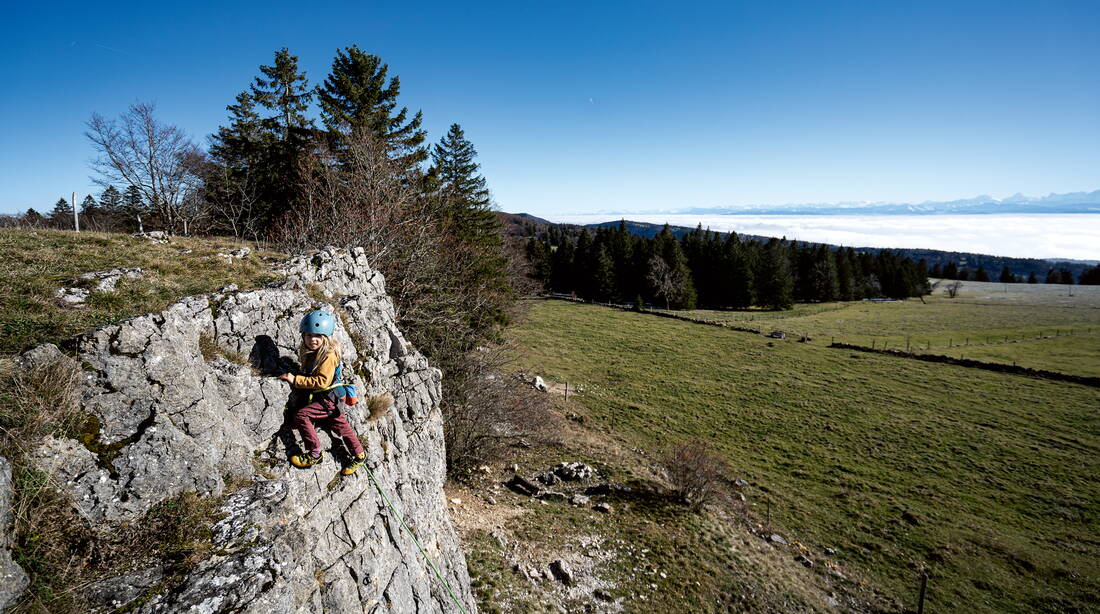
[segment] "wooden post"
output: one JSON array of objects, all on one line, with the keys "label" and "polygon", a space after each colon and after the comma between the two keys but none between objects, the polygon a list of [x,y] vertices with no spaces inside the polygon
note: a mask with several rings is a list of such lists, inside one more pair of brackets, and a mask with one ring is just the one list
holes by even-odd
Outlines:
[{"label": "wooden post", "polygon": [[926,594],[928,576],[926,571],[922,569],[920,576],[920,586],[917,610],[917,614],[924,614],[924,605]]},{"label": "wooden post", "polygon": [[567,402],[568,398],[568,393],[569,387],[568,382],[565,382],[565,399]]},{"label": "wooden post", "polygon": [[74,228],[76,232],[80,232],[78,211],[78,206],[76,202],[76,193],[72,192],[72,204],[74,219]]}]

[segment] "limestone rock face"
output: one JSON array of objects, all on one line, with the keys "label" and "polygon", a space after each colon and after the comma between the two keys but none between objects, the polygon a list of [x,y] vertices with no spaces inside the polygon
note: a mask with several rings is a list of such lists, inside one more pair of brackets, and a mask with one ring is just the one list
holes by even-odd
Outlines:
[{"label": "limestone rock face", "polygon": [[12,560],[10,550],[11,543],[12,505],[12,483],[11,466],[5,458],[0,457],[0,611],[4,610],[24,590],[28,583],[28,579],[22,568]]},{"label": "limestone rock face", "polygon": [[[335,335],[362,398],[389,392],[395,401],[388,415],[368,423],[362,404],[344,410],[367,450],[369,467],[467,611],[475,612],[465,561],[446,511],[442,487],[445,475],[440,399],[441,374],[407,342],[398,328],[382,276],[370,268],[363,251],[327,249],[279,265],[290,280],[264,289],[187,298],[159,313],[145,315],[87,334],[77,342],[77,358],[87,373],[81,393],[83,409],[99,422],[92,446],[65,439],[48,439],[31,457],[37,468],[54,473],[83,515],[96,522],[138,521],[156,504],[185,491],[224,497],[223,517],[213,528],[215,554],[174,586],[154,582],[158,569],[132,570],[96,588],[112,609],[140,598],[136,612],[455,612],[460,611],[362,469],[347,478],[338,474],[347,454],[341,442],[319,429],[325,461],[310,469],[295,469],[286,460],[298,450],[297,433],[283,423],[289,385],[276,378],[296,361],[299,318],[318,307],[338,314]],[[226,480],[247,478],[248,484],[226,495]]]}]

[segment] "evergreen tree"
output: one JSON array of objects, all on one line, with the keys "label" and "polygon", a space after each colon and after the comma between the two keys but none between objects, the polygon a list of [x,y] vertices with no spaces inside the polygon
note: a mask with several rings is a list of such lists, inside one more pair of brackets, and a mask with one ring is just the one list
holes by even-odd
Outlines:
[{"label": "evergreen tree", "polygon": [[985,271],[984,266],[979,266],[974,276],[974,280],[980,282],[986,282],[990,281],[989,274]]},{"label": "evergreen tree", "polygon": [[776,239],[771,239],[766,246],[763,256],[761,282],[757,285],[759,302],[763,305],[772,309],[789,309],[793,304],[793,293],[794,281],[790,264],[789,250],[783,245],[783,241]]},{"label": "evergreen tree", "polygon": [[60,198],[55,204],[49,215],[50,225],[57,228],[68,229],[73,229],[73,206],[64,198]]},{"label": "evergreen tree", "polygon": [[123,194],[120,211],[127,219],[133,218],[136,224],[136,230],[140,233],[144,233],[143,223],[141,218],[142,214],[147,212],[148,208],[142,196],[141,190],[136,185],[130,185]]},{"label": "evergreen tree", "polygon": [[353,45],[337,52],[331,71],[317,93],[323,123],[332,135],[345,136],[359,130],[371,133],[383,140],[392,158],[399,161],[404,168],[411,170],[427,159],[428,153],[423,144],[427,133],[421,128],[422,114],[419,110],[410,120],[406,106],[397,110],[397,100],[400,90],[400,79],[395,75],[387,81],[388,66],[376,55],[365,53]]},{"label": "evergreen tree", "polygon": [[[280,141],[293,149],[300,147],[308,138],[312,123],[305,115],[313,95],[304,73],[299,72],[297,57],[290,54],[285,47],[276,52],[273,65],[260,65],[261,76],[257,76],[251,86],[247,101],[238,96],[241,118],[246,119],[254,110],[253,103],[268,109],[271,114],[266,117],[258,117],[260,125],[277,135]],[[228,110],[235,112],[232,105]]]},{"label": "evergreen tree", "polygon": [[122,201],[122,194],[112,185],[108,185],[101,194],[99,201],[102,209],[108,213],[116,212],[121,205]]},{"label": "evergreen tree", "polygon": [[99,207],[95,198],[89,193],[81,203],[80,212],[84,215],[95,214]]},{"label": "evergreen tree", "polygon": [[1003,283],[1016,283],[1016,277],[1011,271],[1008,266],[1004,266],[1001,273],[999,277],[999,281]]},{"label": "evergreen tree", "polygon": [[47,222],[47,218],[42,215],[33,208],[29,208],[25,213],[20,216],[20,221],[23,226],[27,227],[38,228],[42,226]]},{"label": "evergreen tree", "polygon": [[938,279],[943,278],[943,269],[941,263],[936,263],[933,267],[931,271],[931,277]]},{"label": "evergreen tree", "polygon": [[452,124],[448,132],[432,150],[432,175],[436,178],[437,191],[444,217],[464,240],[499,251],[502,244],[501,235],[502,227],[498,218],[491,209],[491,199],[484,177],[478,173],[479,165],[475,160],[477,152],[458,124]]},{"label": "evergreen tree", "polygon": [[1084,271],[1081,276],[1079,282],[1082,285],[1100,285],[1100,264],[1099,264]]},{"label": "evergreen tree", "polygon": [[1032,271],[1031,273],[1030,271],[1027,281],[1027,283],[1032,284],[1037,284],[1038,280],[1036,275],[1034,271]]},{"label": "evergreen tree", "polygon": [[314,129],[306,114],[313,96],[305,74],[299,71],[298,58],[283,48],[275,53],[273,64],[259,66],[260,73],[246,91],[237,94],[234,104],[228,105],[230,124],[220,127],[211,140],[210,154],[214,165],[206,177],[206,199],[215,205],[215,219],[238,236],[257,236],[296,200],[297,160],[306,150]]},{"label": "evergreen tree", "polygon": [[950,262],[944,267],[943,274],[944,279],[950,279],[954,280],[959,278],[959,274],[956,262]]}]

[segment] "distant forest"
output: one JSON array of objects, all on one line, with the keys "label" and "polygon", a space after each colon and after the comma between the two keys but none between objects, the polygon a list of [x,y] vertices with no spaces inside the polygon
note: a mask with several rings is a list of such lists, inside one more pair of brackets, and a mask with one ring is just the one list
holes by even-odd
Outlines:
[{"label": "distant forest", "polygon": [[624,221],[613,227],[597,227],[595,234],[576,226],[553,225],[539,229],[533,226],[525,249],[534,276],[548,291],[571,294],[584,299],[612,302],[651,303],[671,309],[763,307],[788,310],[795,301],[810,302],[872,298],[904,298],[928,293],[928,269],[923,261],[917,262],[884,249],[876,253],[775,239],[765,242],[741,240],[736,233],[717,233],[699,227],[677,239],[668,225],[651,238],[632,233]]}]

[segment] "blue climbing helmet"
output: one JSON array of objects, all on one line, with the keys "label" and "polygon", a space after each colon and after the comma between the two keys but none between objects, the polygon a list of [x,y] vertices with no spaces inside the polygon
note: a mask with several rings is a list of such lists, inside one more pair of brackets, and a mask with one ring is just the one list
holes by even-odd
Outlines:
[{"label": "blue climbing helmet", "polygon": [[300,322],[299,329],[300,333],[308,333],[332,336],[334,331],[335,323],[334,317],[329,313],[323,310],[314,310],[305,315]]}]

